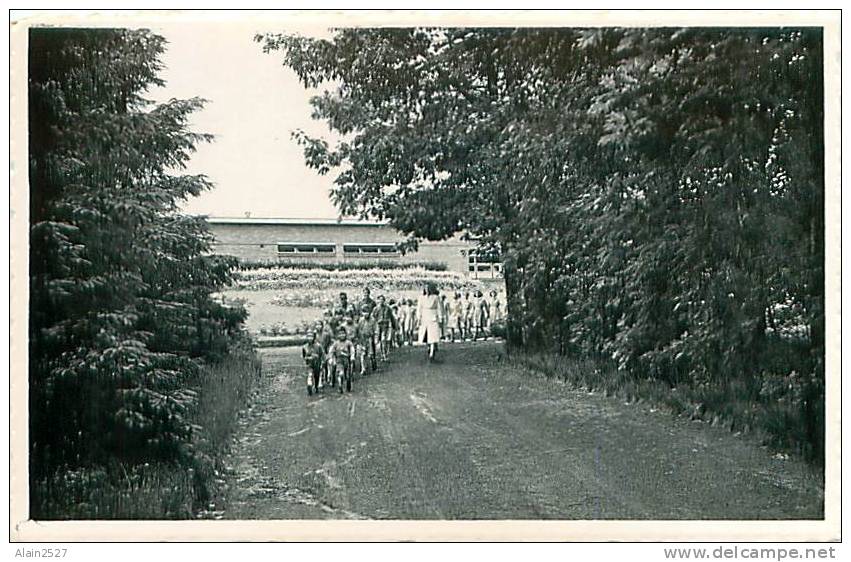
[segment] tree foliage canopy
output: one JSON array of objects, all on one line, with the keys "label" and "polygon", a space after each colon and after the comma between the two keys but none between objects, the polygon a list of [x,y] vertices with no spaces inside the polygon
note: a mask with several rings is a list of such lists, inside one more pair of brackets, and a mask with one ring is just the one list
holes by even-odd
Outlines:
[{"label": "tree foliage canopy", "polygon": [[447,29],[409,28],[401,29],[338,29],[330,40],[275,34],[256,37],[266,52],[279,52],[306,87],[325,89],[311,100],[315,118],[326,121],[344,139],[334,145],[297,131],[307,164],[325,174],[335,170],[333,197],[341,212],[382,217],[413,238],[440,239],[463,230],[503,252],[512,344],[609,359],[631,376],[656,378],[675,386],[684,379],[699,384],[741,383],[746,393],[758,394],[768,379],[785,377],[803,414],[808,452],[818,456],[821,449],[824,339],[824,186],[822,38],[820,29],[758,28]]}]

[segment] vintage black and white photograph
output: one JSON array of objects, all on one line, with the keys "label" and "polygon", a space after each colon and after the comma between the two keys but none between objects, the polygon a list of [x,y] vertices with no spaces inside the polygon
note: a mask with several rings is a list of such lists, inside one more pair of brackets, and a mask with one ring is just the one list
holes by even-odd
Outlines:
[{"label": "vintage black and white photograph", "polygon": [[565,11],[531,25],[521,13],[436,15],[428,12],[336,15],[319,12],[205,18],[203,12],[128,17],[22,20],[23,135],[13,136],[27,160],[13,161],[24,240],[12,268],[26,279],[16,340],[27,360],[12,372],[24,401],[11,407],[24,431],[25,449],[11,452],[24,469],[21,512],[27,521],[316,521],[311,537],[340,538],[329,524],[341,521],[775,522],[824,523],[839,490],[828,478],[840,444],[831,444],[828,401],[838,383],[837,322],[827,322],[826,271],[839,274],[825,254],[839,186],[825,181],[833,147],[826,146],[827,89],[828,35],[839,27],[836,13],[790,14],[779,24],[701,24],[686,19],[643,17],[589,21]]}]

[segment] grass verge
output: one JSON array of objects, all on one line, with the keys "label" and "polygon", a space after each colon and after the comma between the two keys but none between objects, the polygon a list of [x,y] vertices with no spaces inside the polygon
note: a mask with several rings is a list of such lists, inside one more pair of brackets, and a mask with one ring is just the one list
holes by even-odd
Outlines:
[{"label": "grass verge", "polygon": [[61,470],[33,484],[31,491],[31,518],[41,520],[110,519],[185,519],[201,517],[215,518],[219,514],[225,480],[222,474],[222,459],[227,451],[239,412],[245,403],[260,376],[261,362],[254,350],[246,343],[221,361],[205,368],[193,384],[199,395],[198,405],[193,414],[193,421],[198,427],[193,444],[196,453],[193,465],[161,462],[153,462],[127,466],[116,462],[107,466],[78,467]]},{"label": "grass verge", "polygon": [[[732,432],[753,433],[763,443],[775,451],[798,455],[818,466],[823,466],[823,433],[813,432],[812,427],[823,427],[823,399],[802,400],[793,383],[788,380],[766,381],[755,391],[736,380],[707,384],[681,384],[675,387],[659,380],[637,378],[626,372],[618,370],[614,364],[588,359],[572,359],[554,354],[536,353],[514,353],[508,359],[514,366],[559,379],[580,390],[597,392],[617,398],[628,403],[645,403],[673,415],[706,422],[714,426],[721,426]],[[779,393],[770,389],[778,385],[786,391]]]}]

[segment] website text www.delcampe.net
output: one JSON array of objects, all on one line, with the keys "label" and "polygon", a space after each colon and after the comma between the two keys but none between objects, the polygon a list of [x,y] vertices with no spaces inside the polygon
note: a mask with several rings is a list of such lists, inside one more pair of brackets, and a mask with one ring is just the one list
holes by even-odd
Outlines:
[{"label": "website text www.delcampe.net", "polygon": [[672,560],[686,560],[690,559],[705,560],[713,559],[718,560],[741,559],[768,560],[780,561],[787,560],[816,560],[837,559],[836,547],[807,548],[791,547],[787,548],[779,547],[737,546],[720,546],[713,548],[663,548],[665,559]]}]

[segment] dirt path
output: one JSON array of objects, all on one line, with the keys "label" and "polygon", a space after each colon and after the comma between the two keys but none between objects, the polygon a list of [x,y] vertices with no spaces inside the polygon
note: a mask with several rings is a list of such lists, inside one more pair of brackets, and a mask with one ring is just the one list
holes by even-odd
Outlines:
[{"label": "dirt path", "polygon": [[559,383],[516,371],[500,363],[497,344],[454,344],[443,349],[442,363],[427,365],[422,347],[397,351],[380,372],[355,381],[354,393],[343,395],[330,392],[307,398],[298,351],[282,349],[263,351],[265,379],[257,401],[244,417],[231,463],[234,471],[225,517],[237,519],[297,519],[342,518],[401,519],[821,519],[823,498],[816,474],[802,462],[777,458],[751,441],[699,422],[691,422],[608,398],[571,390]]}]

